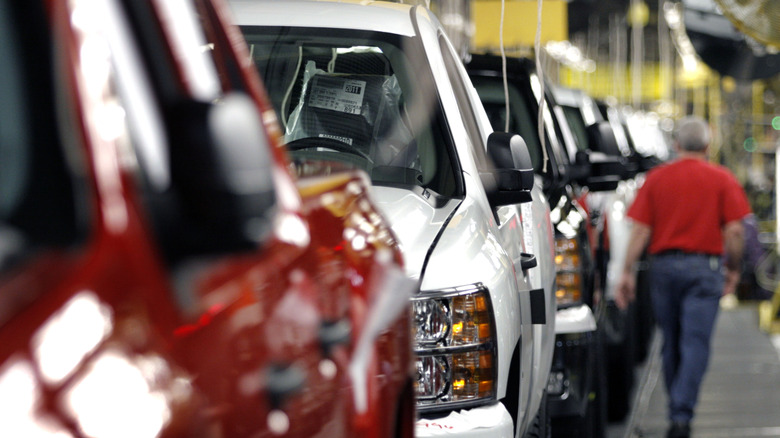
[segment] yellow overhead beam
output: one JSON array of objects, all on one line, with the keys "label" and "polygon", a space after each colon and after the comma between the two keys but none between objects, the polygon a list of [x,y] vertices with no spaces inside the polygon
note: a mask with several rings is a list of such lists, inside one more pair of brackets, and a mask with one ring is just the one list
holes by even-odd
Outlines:
[{"label": "yellow overhead beam", "polygon": [[[510,48],[534,46],[537,24],[537,0],[506,0],[504,18],[504,46]],[[494,50],[499,47],[499,35],[501,11],[501,1],[493,0],[477,0],[472,3],[472,18],[475,26],[475,30],[472,41],[472,47],[478,51],[487,51]],[[562,41],[568,39],[568,27],[567,2],[563,0],[543,0],[541,42],[552,41]]]},{"label": "yellow overhead beam", "polygon": [[[632,87],[632,78],[630,68],[630,64],[616,68],[614,64],[608,63],[597,63],[594,71],[588,72],[578,70],[561,64],[559,75],[561,84],[573,88],[582,88],[595,97],[615,97],[622,101],[629,101]],[[640,88],[641,96],[643,101],[666,100],[675,86],[681,89],[696,90],[705,90],[711,82],[713,77],[718,77],[714,72],[701,63],[697,64],[697,68],[691,70],[679,69],[673,82],[672,69],[657,63],[649,62],[643,64]]]},{"label": "yellow overhead beam", "polygon": [[[616,75],[614,64],[603,64],[599,63],[593,72],[589,73],[580,71],[563,66],[560,70],[560,80],[561,84],[568,87],[585,89],[591,96],[598,98],[615,97],[622,101],[630,100],[632,77],[630,73],[630,66],[622,66]],[[642,100],[647,101],[661,100],[667,94],[663,91],[669,86],[663,81],[670,74],[664,72],[664,67],[657,63],[647,63],[643,64],[640,90]],[[620,92],[616,95],[615,83],[623,83],[619,88]]]}]

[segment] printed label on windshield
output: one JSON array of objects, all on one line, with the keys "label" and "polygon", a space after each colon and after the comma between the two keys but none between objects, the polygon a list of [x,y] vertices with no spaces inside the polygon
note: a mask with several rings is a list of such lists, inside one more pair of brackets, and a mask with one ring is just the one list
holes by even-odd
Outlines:
[{"label": "printed label on windshield", "polygon": [[366,82],[361,80],[347,79],[318,75],[313,78],[309,102],[309,106],[319,108],[342,112],[349,114],[360,114],[363,101]]}]

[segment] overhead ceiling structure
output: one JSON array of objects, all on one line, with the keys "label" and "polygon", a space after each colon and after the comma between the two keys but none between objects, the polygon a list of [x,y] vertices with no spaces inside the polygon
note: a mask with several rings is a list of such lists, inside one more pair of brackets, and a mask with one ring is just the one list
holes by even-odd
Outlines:
[{"label": "overhead ceiling structure", "polygon": [[715,0],[723,14],[742,32],[760,42],[775,49],[780,51],[780,3],[776,0]]},{"label": "overhead ceiling structure", "polygon": [[779,0],[683,0],[684,12],[684,22],[687,33],[697,53],[705,63],[720,74],[744,80],[764,79],[780,74],[780,4]]}]

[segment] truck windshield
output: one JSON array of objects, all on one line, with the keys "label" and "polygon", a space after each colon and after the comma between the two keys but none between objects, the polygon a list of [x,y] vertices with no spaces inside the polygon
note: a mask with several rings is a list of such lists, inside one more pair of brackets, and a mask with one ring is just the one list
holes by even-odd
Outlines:
[{"label": "truck windshield", "polygon": [[304,177],[348,169],[366,170],[374,184],[396,186],[420,186],[446,197],[455,197],[459,194],[448,131],[443,127],[441,113],[430,101],[422,102],[420,96],[425,95],[417,77],[423,69],[415,69],[404,48],[412,42],[406,38],[374,32],[348,31],[330,29],[245,26],[242,30],[247,40],[252,59],[262,77],[272,103],[284,130],[284,139],[298,175]]}]

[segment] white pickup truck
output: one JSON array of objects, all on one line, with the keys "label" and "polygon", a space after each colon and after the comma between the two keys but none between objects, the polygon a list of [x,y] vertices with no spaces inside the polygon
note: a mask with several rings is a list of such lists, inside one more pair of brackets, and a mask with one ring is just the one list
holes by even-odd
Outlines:
[{"label": "white pickup truck", "polygon": [[419,292],[413,299],[416,362],[417,436],[428,436],[447,431],[448,436],[491,437],[547,436],[549,429],[544,402],[555,339],[554,252],[549,209],[534,176],[526,145],[520,136],[494,132],[461,62],[435,16],[424,7],[382,2],[264,2],[232,1],[231,7],[282,124],[293,164],[299,173],[328,173],[345,168],[365,170],[372,180],[372,195],[400,242],[409,276],[419,281]]}]

